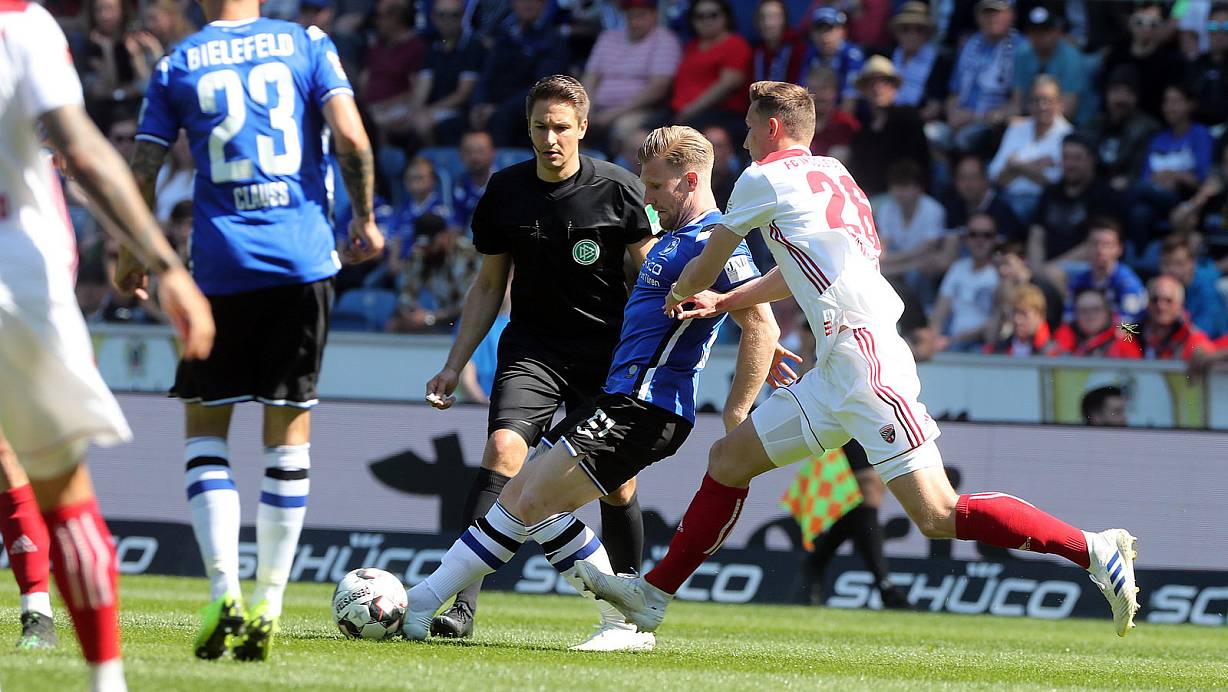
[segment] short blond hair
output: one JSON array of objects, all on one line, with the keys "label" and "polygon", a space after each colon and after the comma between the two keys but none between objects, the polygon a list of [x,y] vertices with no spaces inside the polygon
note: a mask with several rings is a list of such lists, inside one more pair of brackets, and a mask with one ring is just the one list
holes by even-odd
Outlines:
[{"label": "short blond hair", "polygon": [[1037,286],[1033,284],[1025,284],[1014,291],[1012,298],[1012,308],[1017,311],[1033,311],[1043,315],[1047,309],[1047,302],[1043,291]]},{"label": "short blond hair", "polygon": [[654,129],[648,134],[638,152],[637,158],[641,165],[653,159],[660,159],[681,172],[694,171],[705,176],[710,176],[714,161],[714,151],[711,142],[698,131],[688,126],[673,125]]},{"label": "short blond hair", "polygon": [[779,120],[787,133],[794,139],[808,144],[813,138],[816,124],[816,116],[813,96],[804,88],[792,83],[768,81],[757,81],[750,86],[751,109],[764,118],[774,117]]}]

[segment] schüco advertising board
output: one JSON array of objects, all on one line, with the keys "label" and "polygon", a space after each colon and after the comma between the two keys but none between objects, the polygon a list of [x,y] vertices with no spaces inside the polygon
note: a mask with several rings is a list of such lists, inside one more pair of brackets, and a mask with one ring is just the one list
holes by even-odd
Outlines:
[{"label": "sch\u00fcco advertising board", "polygon": [[[1078,427],[943,423],[939,446],[960,490],[997,490],[1020,496],[1074,524],[1094,530],[1123,525],[1140,538],[1139,582],[1145,593],[1143,617],[1149,621],[1223,625],[1228,608],[1228,551],[1206,548],[1228,545],[1228,525],[1221,520],[1228,501],[1228,435],[1220,432],[1090,429]],[[485,439],[486,411],[466,406],[439,413],[423,405],[325,401],[313,412],[312,485],[306,527],[292,575],[293,580],[331,582],[358,565],[386,568],[412,584],[428,574],[464,524],[461,509]],[[889,497],[881,511],[893,579],[920,609],[1035,617],[1106,616],[1104,601],[1083,572],[1051,558],[979,545],[925,540]],[[182,420],[179,404],[158,395],[120,395],[137,439],[132,444],[91,452],[90,461],[104,512],[112,523],[124,573],[201,574],[200,559],[188,524],[183,482]],[[743,516],[726,545],[680,592],[680,598],[726,602],[801,602],[799,532],[779,502],[794,472],[783,468],[755,480]],[[718,416],[703,416],[678,455],[643,472],[639,485],[651,561],[660,556],[705,470],[707,450],[722,430]],[[258,406],[239,406],[233,423],[230,454],[243,501],[244,536],[242,568],[249,577],[255,570],[254,520],[262,468]],[[878,597],[858,558],[839,555],[823,588],[827,606],[879,607]],[[502,572],[487,581],[494,588],[531,592],[567,591],[538,550],[528,545]],[[588,507],[577,513],[588,523],[599,525],[598,512]]]}]

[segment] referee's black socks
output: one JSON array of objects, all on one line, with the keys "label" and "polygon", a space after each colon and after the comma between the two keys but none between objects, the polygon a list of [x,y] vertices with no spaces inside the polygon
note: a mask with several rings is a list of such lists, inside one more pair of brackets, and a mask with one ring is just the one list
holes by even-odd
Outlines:
[{"label": "referee's black socks", "polygon": [[644,527],[638,495],[634,495],[626,506],[614,506],[603,501],[599,502],[601,510],[601,540],[605,547],[615,574],[640,574],[642,565],[644,540]]},{"label": "referee's black socks", "polygon": [[[464,509],[466,521],[470,523],[481,517],[485,517],[495,504],[503,489],[511,478],[495,471],[480,467],[469,493]],[[476,613],[476,605],[483,581],[479,579],[456,595],[456,601],[466,603]]]}]

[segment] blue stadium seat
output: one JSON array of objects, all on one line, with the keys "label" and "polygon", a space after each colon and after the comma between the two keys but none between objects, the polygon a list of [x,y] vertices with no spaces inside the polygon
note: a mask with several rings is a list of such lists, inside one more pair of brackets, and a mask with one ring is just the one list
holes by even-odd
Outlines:
[{"label": "blue stadium seat", "polygon": [[459,150],[455,147],[429,147],[420,150],[417,154],[433,163],[442,184],[446,181],[449,190],[451,181],[457,180],[465,171],[459,155]]},{"label": "blue stadium seat", "polygon": [[533,158],[533,150],[530,148],[509,147],[497,149],[494,161],[494,169],[497,171],[517,163]]},{"label": "blue stadium seat", "polygon": [[374,288],[355,288],[343,293],[337,300],[332,312],[331,329],[346,331],[367,331],[378,332],[383,331],[385,325],[395,312],[398,298],[394,291]]}]

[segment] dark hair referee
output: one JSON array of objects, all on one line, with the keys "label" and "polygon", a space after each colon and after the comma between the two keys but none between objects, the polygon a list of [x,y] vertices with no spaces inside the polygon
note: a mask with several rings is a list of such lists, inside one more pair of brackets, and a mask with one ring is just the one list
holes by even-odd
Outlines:
[{"label": "dark hair referee", "polygon": [[[620,332],[627,295],[623,258],[628,250],[637,267],[642,264],[653,241],[644,206],[644,187],[634,175],[618,166],[578,154],[588,123],[589,97],[578,80],[558,74],[537,81],[525,99],[534,158],[495,173],[475,210],[472,227],[475,248],[483,255],[481,268],[467,295],[457,334],[443,369],[427,384],[427,400],[438,409],[449,408],[460,372],[489,329],[501,305],[513,266],[511,319],[499,342],[498,363],[489,411],[488,436],[479,472],[465,506],[468,521],[481,518],[491,509],[505,484],[520,471],[530,449],[538,443],[562,403],[569,411],[600,394]],[[643,527],[633,480],[601,501],[602,537],[615,572],[638,572],[642,561]],[[458,595],[454,604],[431,622],[433,636],[469,637],[481,580]],[[636,648],[638,631],[627,632],[628,648]]]}]

